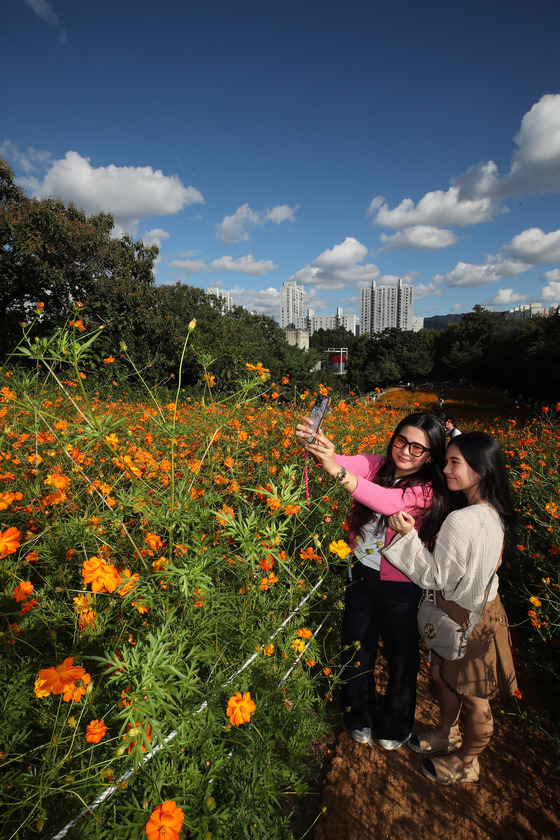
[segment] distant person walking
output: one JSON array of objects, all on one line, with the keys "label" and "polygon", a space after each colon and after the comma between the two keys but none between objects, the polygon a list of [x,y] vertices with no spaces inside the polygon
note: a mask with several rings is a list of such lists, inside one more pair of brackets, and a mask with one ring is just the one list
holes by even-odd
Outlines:
[{"label": "distant person walking", "polygon": [[455,425],[455,418],[451,416],[446,416],[444,426],[446,438],[450,441],[454,438],[461,434],[461,432]]}]

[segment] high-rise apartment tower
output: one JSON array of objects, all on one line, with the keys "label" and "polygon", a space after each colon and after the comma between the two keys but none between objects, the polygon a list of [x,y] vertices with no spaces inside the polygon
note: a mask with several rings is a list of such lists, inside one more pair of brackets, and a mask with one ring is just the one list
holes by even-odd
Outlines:
[{"label": "high-rise apartment tower", "polygon": [[296,319],[305,316],[304,288],[293,281],[285,281],[282,285],[280,293],[281,296],[280,325],[283,328],[296,324]]},{"label": "high-rise apartment tower", "polygon": [[395,327],[405,330],[412,330],[414,326],[413,309],[413,285],[404,283],[400,279],[397,285],[385,286],[378,286],[374,280],[369,288],[361,290],[360,297],[360,330],[361,334],[367,333],[371,335],[391,327]]}]

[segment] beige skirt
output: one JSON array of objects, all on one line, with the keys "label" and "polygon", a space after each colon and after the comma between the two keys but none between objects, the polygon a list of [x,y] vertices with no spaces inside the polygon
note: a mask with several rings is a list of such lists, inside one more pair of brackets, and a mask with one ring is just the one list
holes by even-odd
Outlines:
[{"label": "beige skirt", "polygon": [[[513,696],[517,686],[507,617],[498,594],[492,602],[487,603],[482,618],[475,626],[469,639],[465,656],[461,660],[447,661],[432,652],[432,665],[439,665],[441,674],[446,683],[457,693],[480,698],[490,699],[500,691]],[[469,611],[453,602],[444,600],[439,592],[436,595],[437,605],[446,611],[450,616],[464,627],[468,624]]]}]

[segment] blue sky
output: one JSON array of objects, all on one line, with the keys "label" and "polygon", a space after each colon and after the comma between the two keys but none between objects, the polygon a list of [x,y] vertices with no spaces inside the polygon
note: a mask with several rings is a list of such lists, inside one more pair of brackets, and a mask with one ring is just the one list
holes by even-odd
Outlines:
[{"label": "blue sky", "polygon": [[124,231],[160,248],[155,280],[231,290],[234,302],[255,311],[279,317],[279,288],[290,278],[305,286],[307,304],[318,314],[334,314],[337,305],[359,316],[359,290],[372,283],[413,282],[417,317],[469,311],[477,303],[499,311],[525,302],[560,303],[560,3],[492,0],[463,3],[409,0],[183,0],[97,0],[96,4],[66,0],[3,0],[0,46],[3,88],[0,118],[0,149],[29,195],[57,195],[91,213],[112,212],[118,235]]}]

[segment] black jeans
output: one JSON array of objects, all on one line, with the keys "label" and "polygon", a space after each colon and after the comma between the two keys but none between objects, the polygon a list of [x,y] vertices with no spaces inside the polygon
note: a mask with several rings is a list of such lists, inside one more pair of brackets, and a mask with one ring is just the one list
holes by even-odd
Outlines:
[{"label": "black jeans", "polygon": [[[377,738],[404,740],[415,727],[416,684],[419,665],[418,634],[416,621],[421,589],[413,583],[382,580],[379,572],[358,562],[353,566],[352,579],[346,586],[342,634],[342,659],[344,683],[342,693],[344,720],[349,729],[371,728]],[[389,676],[383,705],[379,709],[376,701],[375,670],[379,635],[383,641]]]}]

